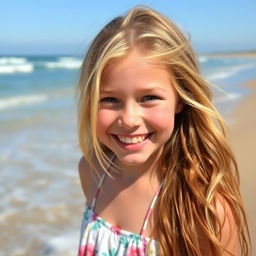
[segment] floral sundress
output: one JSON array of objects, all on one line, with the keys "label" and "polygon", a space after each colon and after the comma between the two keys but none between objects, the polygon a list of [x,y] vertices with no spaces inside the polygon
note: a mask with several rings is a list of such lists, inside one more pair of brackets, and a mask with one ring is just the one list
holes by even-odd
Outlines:
[{"label": "floral sundress", "polygon": [[81,232],[80,239],[78,256],[144,256],[148,255],[151,256],[155,256],[159,255],[158,248],[158,244],[156,240],[150,240],[150,238],[143,236],[143,233],[146,228],[149,218],[157,198],[162,186],[162,183],[160,186],[152,200],[146,215],[139,235],[119,228],[112,225],[96,214],[94,210],[95,205],[97,197],[106,174],[104,173],[102,177],[97,190],[93,199],[91,208],[86,202],[85,210],[81,227]]}]

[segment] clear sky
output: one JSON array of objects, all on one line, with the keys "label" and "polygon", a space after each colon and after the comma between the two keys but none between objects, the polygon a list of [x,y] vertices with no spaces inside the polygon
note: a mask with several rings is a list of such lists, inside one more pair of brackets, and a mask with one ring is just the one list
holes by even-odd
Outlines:
[{"label": "clear sky", "polygon": [[7,0],[0,3],[0,54],[83,54],[87,44],[90,41],[97,31],[115,16],[124,14],[127,10],[137,4],[145,4],[152,7],[171,18],[182,30],[191,34],[193,45],[197,51],[202,52],[246,50],[256,50],[256,0],[162,0],[145,0],[143,1],[131,0],[33,0]]}]

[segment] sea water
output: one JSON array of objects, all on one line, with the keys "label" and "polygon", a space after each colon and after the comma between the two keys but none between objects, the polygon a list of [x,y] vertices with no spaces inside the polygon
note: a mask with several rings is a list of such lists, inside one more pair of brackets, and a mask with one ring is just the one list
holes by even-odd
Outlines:
[{"label": "sea water", "polygon": [[[81,153],[78,146],[75,92],[75,86],[78,80],[79,68],[82,62],[82,57],[78,56],[1,56],[0,61],[0,196],[1,200],[0,209],[0,255],[76,255],[79,238],[79,231],[84,205],[84,200],[78,178],[77,166]],[[221,88],[224,92],[212,86],[214,94],[214,101],[221,113],[227,116],[242,97],[251,92],[240,84],[255,76],[256,64],[256,59],[238,58],[219,58],[200,56],[199,59],[203,76],[211,83]]]}]

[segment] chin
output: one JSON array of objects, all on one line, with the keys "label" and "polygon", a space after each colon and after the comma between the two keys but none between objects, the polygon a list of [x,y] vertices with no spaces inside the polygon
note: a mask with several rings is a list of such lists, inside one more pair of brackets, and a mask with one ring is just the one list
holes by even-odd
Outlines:
[{"label": "chin", "polygon": [[120,162],[125,165],[130,166],[137,166],[142,165],[146,163],[148,159],[146,156],[133,156],[129,155],[125,156],[120,156],[116,155]]}]

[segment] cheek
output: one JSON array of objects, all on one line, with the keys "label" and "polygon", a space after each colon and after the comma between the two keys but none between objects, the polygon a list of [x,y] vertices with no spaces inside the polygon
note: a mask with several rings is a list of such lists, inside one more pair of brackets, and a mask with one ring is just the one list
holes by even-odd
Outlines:
[{"label": "cheek", "polygon": [[151,125],[157,130],[166,133],[171,133],[173,129],[174,125],[174,123],[175,111],[173,106],[165,106],[156,109],[150,112],[148,116],[150,119]]},{"label": "cheek", "polygon": [[110,127],[114,120],[113,114],[111,114],[111,111],[107,110],[100,110],[98,111],[97,120],[97,134],[102,134],[104,130],[105,131]]}]

